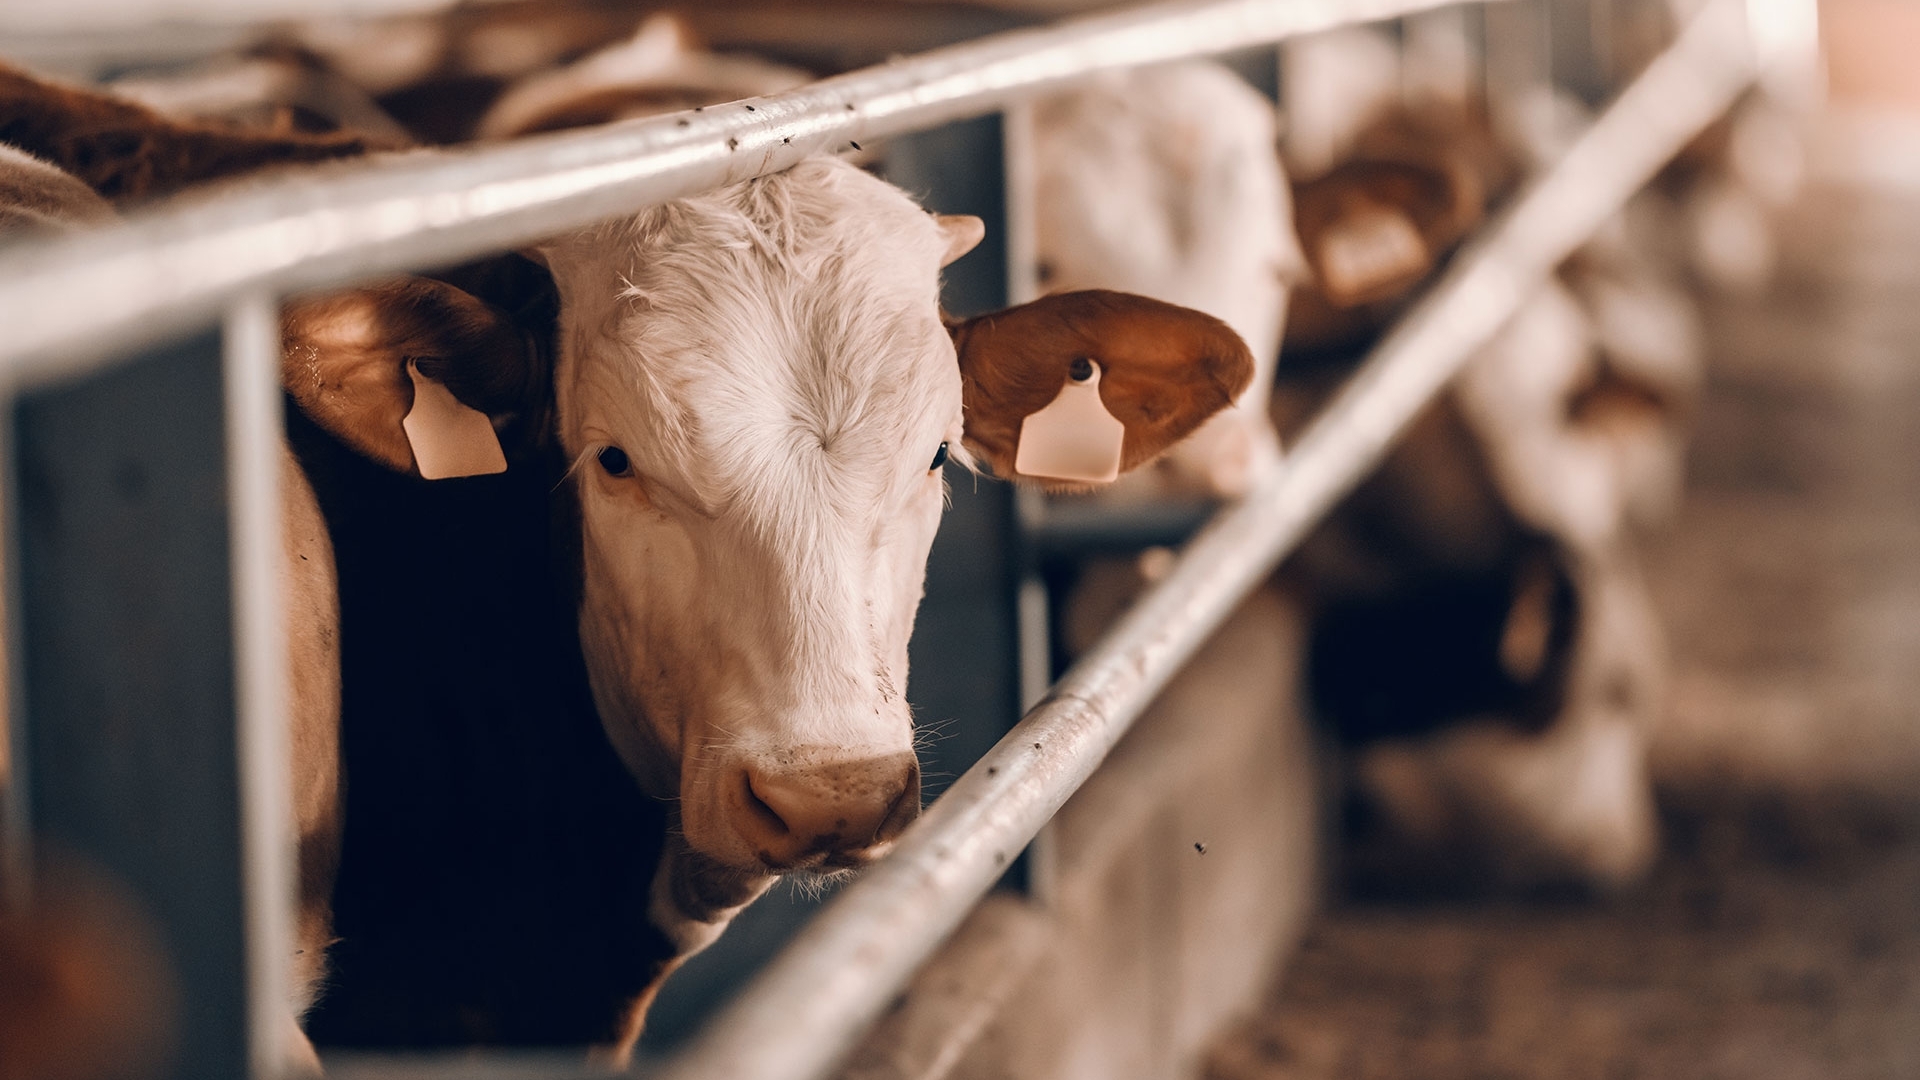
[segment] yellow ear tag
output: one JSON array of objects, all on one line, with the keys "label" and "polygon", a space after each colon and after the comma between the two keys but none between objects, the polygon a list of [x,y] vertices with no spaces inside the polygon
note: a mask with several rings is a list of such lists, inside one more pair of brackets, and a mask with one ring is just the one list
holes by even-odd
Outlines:
[{"label": "yellow ear tag", "polygon": [[422,374],[410,359],[406,366],[414,387],[414,404],[402,423],[420,473],[424,479],[433,480],[502,473],[508,466],[489,416],[460,402],[444,385]]},{"label": "yellow ear tag", "polygon": [[1106,410],[1098,392],[1102,368],[1096,363],[1087,360],[1089,371],[1083,379],[1070,378],[1052,402],[1023,420],[1016,449],[1015,468],[1018,474],[1031,477],[1091,483],[1113,482],[1119,474],[1125,433],[1125,425]]}]

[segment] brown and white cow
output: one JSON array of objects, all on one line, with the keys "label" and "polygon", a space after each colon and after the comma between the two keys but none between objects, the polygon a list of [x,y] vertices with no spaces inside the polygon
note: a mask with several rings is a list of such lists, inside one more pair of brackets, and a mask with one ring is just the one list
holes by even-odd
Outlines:
[{"label": "brown and white cow", "polygon": [[[333,869],[337,860],[340,828],[338,768],[339,670],[336,585],[330,540],[312,490],[290,452],[282,450],[280,471],[283,496],[282,572],[289,679],[289,736],[295,752],[289,835],[297,853],[301,902],[292,967],[292,1010],[295,1015],[311,1004],[323,975]],[[119,215],[102,196],[70,174],[11,145],[0,143],[0,244],[111,223]],[[312,1059],[296,1031],[288,1031],[295,1058]],[[66,925],[77,942],[91,931],[77,918]],[[0,787],[7,782],[4,740],[0,740]],[[16,918],[29,925],[48,914],[16,913]]]},{"label": "brown and white cow", "polygon": [[1034,163],[1034,222],[1038,285],[1047,290],[1118,288],[1206,311],[1231,325],[1254,350],[1257,372],[1244,397],[1165,458],[1161,480],[1211,496],[1238,496],[1280,458],[1279,442],[1264,409],[1273,384],[1290,283],[1304,277],[1304,264],[1292,225],[1289,192],[1277,151],[1278,118],[1273,103],[1231,71],[1217,64],[1194,62],[1104,74],[1033,103],[1030,152]]},{"label": "brown and white cow", "polygon": [[[938,305],[939,270],[982,238],[978,219],[932,216],[897,189],[836,159],[812,158],[793,169],[558,236],[519,258],[293,301],[283,312],[290,437],[328,522],[339,572],[347,808],[333,985],[313,1020],[317,1038],[365,1045],[475,1042],[631,1044],[658,979],[780,873],[860,865],[884,849],[919,809],[905,653],[952,458],[1022,480],[1023,423],[1078,384],[1117,422],[1113,454],[1123,470],[1151,460],[1239,395],[1253,372],[1248,348],[1218,320],[1161,302],[1106,291],[1066,294],[970,320],[945,321]],[[0,76],[0,135],[69,167],[103,194],[154,196],[249,166],[358,153],[354,136],[276,136],[169,121],[120,102]],[[88,143],[79,120],[139,138]]]},{"label": "brown and white cow", "polygon": [[[1531,885],[1545,880],[1613,888],[1637,878],[1658,845],[1644,740],[1661,707],[1663,654],[1658,625],[1636,567],[1635,532],[1662,519],[1677,497],[1685,427],[1699,371],[1698,332],[1687,300],[1617,229],[1590,244],[1536,294],[1303,550],[1286,579],[1316,605],[1310,675],[1317,704],[1354,750],[1353,801],[1389,875],[1417,869]],[[1324,174],[1296,190],[1297,219],[1316,278],[1295,305],[1277,408],[1283,431],[1292,430],[1482,214],[1519,165],[1546,151],[1501,144],[1471,109],[1377,112]]]}]

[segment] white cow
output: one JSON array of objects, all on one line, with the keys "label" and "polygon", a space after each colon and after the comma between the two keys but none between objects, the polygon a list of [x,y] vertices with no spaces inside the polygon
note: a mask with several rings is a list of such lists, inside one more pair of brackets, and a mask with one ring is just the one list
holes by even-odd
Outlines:
[{"label": "white cow", "polygon": [[[1256,375],[1242,399],[1165,457],[1170,479],[1212,494],[1235,495],[1279,456],[1279,445],[1263,405],[1271,388],[1289,282],[1302,276],[1305,264],[1291,230],[1288,188],[1277,155],[1277,122],[1273,104],[1228,70],[1215,64],[1189,63],[1107,74],[1035,103],[1032,113],[1036,247],[1040,288],[1049,292],[1113,288],[1204,311],[1229,324],[1255,351]],[[749,56],[709,52],[699,47],[678,18],[652,16],[633,37],[562,68],[532,74],[512,84],[477,123],[477,136],[492,139],[645,115],[685,104],[708,104],[787,89],[806,80],[806,73]]]},{"label": "white cow", "polygon": [[1034,159],[1036,252],[1040,287],[1049,291],[1112,287],[1207,311],[1233,327],[1254,351],[1257,373],[1244,396],[1165,459],[1175,479],[1210,494],[1237,495],[1279,457],[1279,441],[1265,412],[1279,351],[1289,283],[1305,276],[1305,261],[1292,228],[1289,190],[1278,156],[1274,105],[1228,69],[1210,63],[1185,63],[1102,75],[1033,104],[1031,153]]},{"label": "white cow", "polygon": [[[949,326],[939,317],[938,269],[981,239],[979,219],[931,216],[894,187],[836,159],[814,159],[783,174],[682,200],[555,239],[538,247],[562,301],[551,380],[554,436],[565,449],[583,520],[581,634],[602,718],[628,765],[656,792],[678,795],[689,843],[732,868],[780,870],[862,859],[914,814],[910,724],[904,697],[906,644],[944,491],[940,463],[980,455],[1011,478],[1020,422],[1058,395],[1076,358],[1094,359],[1106,408],[1127,425],[1126,467],[1151,458],[1243,387],[1252,363],[1239,339],[1219,321],[1169,305],[1114,293],[1071,294]],[[399,424],[407,374],[394,350],[421,343],[379,340],[388,295],[373,291],[297,306],[289,316],[289,353],[316,376],[314,391],[288,380],[307,409],[376,459],[411,468],[415,457]],[[380,385],[354,386],[352,378],[373,358],[390,365]]]},{"label": "white cow", "polygon": [[[579,638],[600,720],[621,757],[646,790],[673,803],[678,826],[654,883],[651,919],[683,955],[704,945],[778,873],[857,866],[881,852],[920,809],[907,699],[907,646],[944,497],[943,462],[981,460],[1013,478],[1023,419],[1047,406],[1091,359],[1105,408],[1125,426],[1124,468],[1146,461],[1229,402],[1251,377],[1251,356],[1225,324],[1188,310],[1116,293],[1067,294],[965,322],[942,324],[937,271],[981,238],[978,219],[931,216],[895,188],[837,159],[812,159],[784,173],[668,204],[547,242],[538,251],[560,293],[560,317],[550,375],[509,355],[504,369],[461,372],[463,357],[434,374],[457,392],[478,384],[524,388],[531,397],[468,395],[500,423],[546,414],[565,469],[550,477],[579,508]],[[377,338],[390,313],[376,293],[372,309],[335,298],[294,309],[288,321],[290,355],[316,374],[311,394],[289,377],[303,408],[378,460],[412,468],[405,432],[406,362],[419,342]],[[623,1047],[638,1033],[637,1016],[619,1030]]]}]

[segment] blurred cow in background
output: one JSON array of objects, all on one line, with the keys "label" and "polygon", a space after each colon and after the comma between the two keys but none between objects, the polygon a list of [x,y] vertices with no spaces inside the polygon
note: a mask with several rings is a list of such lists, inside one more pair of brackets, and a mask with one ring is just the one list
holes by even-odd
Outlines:
[{"label": "blurred cow in background", "polygon": [[[1309,679],[1317,706],[1354,755],[1351,776],[1359,871],[1369,879],[1415,876],[1617,887],[1638,878],[1658,848],[1644,740],[1663,709],[1663,645],[1635,558],[1636,533],[1665,519],[1678,497],[1686,428],[1701,372],[1697,316],[1669,273],[1631,241],[1619,221],[1550,280],[1335,515],[1311,538],[1281,579],[1314,609]],[[1571,129],[1535,118],[1532,139],[1503,133],[1471,99],[1410,107],[1383,91],[1371,109],[1308,125],[1309,132],[1352,125],[1318,141],[1324,170],[1296,187],[1297,222],[1314,277],[1295,302],[1275,409],[1283,433],[1295,430],[1522,171],[1550,160]],[[1350,49],[1356,31],[1326,47]]]},{"label": "blurred cow in background", "polygon": [[1291,198],[1277,153],[1278,125],[1273,103],[1224,66],[1187,63],[1106,74],[1033,103],[1030,153],[1034,159],[1034,221],[1038,286],[1045,292],[1110,287],[1204,310],[1233,326],[1254,351],[1257,374],[1242,399],[1164,459],[1160,487],[1184,487],[1212,496],[1237,496],[1279,459],[1280,447],[1263,404],[1272,391],[1290,283],[1304,275],[1304,263],[1291,227]]},{"label": "blurred cow in background", "polygon": [[[1699,333],[1691,305],[1667,271],[1617,222],[1564,267],[1413,427],[1380,468],[1308,541],[1277,581],[1310,611],[1308,691],[1335,738],[1351,749],[1352,869],[1369,882],[1625,885],[1644,872],[1658,847],[1644,737],[1663,707],[1663,643],[1636,566],[1636,534],[1663,521],[1678,497],[1686,428],[1699,377]],[[1280,434],[1291,438],[1522,174],[1554,157],[1578,115],[1562,107],[1556,127],[1533,115],[1495,125],[1474,94],[1426,91],[1406,105],[1401,48],[1378,32],[1351,29],[1290,45],[1286,70],[1291,214],[1274,240],[1268,215],[1248,201],[1283,170],[1267,137],[1270,107],[1247,87],[1204,65],[1116,75],[1035,105],[1039,246],[1046,285],[1106,279],[1166,290],[1252,329],[1284,311],[1285,339],[1271,411]],[[1082,649],[1140,583],[1143,570],[1089,566],[1065,615],[1069,647]],[[1229,184],[1207,169],[1227,160],[1252,179]]]}]

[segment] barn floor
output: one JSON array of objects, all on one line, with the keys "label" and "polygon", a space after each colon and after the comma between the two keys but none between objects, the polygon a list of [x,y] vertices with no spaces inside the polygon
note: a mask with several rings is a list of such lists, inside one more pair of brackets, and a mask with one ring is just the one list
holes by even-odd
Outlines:
[{"label": "barn floor", "polygon": [[1269,1008],[1215,1045],[1208,1080],[1716,1077],[1748,1080],[1920,1077],[1920,168],[1903,186],[1818,180],[1783,222],[1781,272],[1769,293],[1708,302],[1712,364],[1692,463],[1689,502],[1674,530],[1654,543],[1648,563],[1674,650],[1671,713],[1653,752],[1665,804],[1667,852],[1652,880],[1630,894],[1602,901],[1335,901],[1310,932]]},{"label": "barn floor", "polygon": [[1629,896],[1600,904],[1344,905],[1324,916],[1292,961],[1284,989],[1267,1013],[1216,1045],[1207,1080],[1573,1080],[1671,1077],[1689,1080],[1854,1080],[1920,1076],[1920,831],[1877,808],[1799,807],[1763,800],[1694,807],[1669,816],[1671,855],[1648,885]]}]

